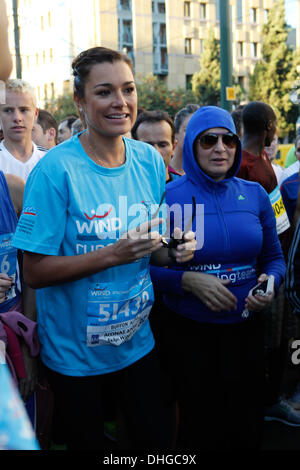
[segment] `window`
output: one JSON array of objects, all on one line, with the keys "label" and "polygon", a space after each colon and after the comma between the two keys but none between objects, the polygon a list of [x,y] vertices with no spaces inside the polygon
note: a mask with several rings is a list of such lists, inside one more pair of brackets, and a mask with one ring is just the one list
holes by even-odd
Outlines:
[{"label": "window", "polygon": [[215,10],[216,20],[219,21],[220,21],[220,0],[215,0]]},{"label": "window", "polygon": [[133,41],[132,36],[132,21],[130,20],[125,20],[123,21],[122,42],[128,44],[132,44]]},{"label": "window", "polygon": [[37,52],[36,54],[36,66],[40,65],[39,64],[39,56]]},{"label": "window", "polygon": [[168,73],[168,64],[167,41],[167,37],[165,15],[165,2],[153,0],[152,5],[152,29],[153,51],[153,73],[158,76],[160,75],[163,76]]},{"label": "window", "polygon": [[41,29],[44,30],[44,18],[45,17],[41,16]]},{"label": "window", "polygon": [[131,0],[118,0],[118,49],[128,55],[131,59],[134,65],[134,57],[133,36],[132,21],[131,4]]},{"label": "window", "polygon": [[257,21],[257,8],[250,8],[250,23],[256,23]]},{"label": "window", "polygon": [[269,11],[268,9],[264,9],[264,23],[267,23],[268,19]]},{"label": "window", "polygon": [[166,45],[166,24],[164,23],[160,23],[160,29],[159,33],[160,39],[160,44],[162,44]]},{"label": "window", "polygon": [[243,11],[242,13],[243,7],[242,0],[237,0],[237,16],[236,21],[238,22],[242,22],[243,20]]},{"label": "window", "polygon": [[185,38],[185,55],[191,55],[192,53],[192,39],[190,38]]},{"label": "window", "polygon": [[184,16],[186,17],[190,17],[191,15],[191,2],[189,1],[184,1]]},{"label": "window", "polygon": [[50,53],[49,54],[50,58],[50,62],[53,62],[53,50],[54,49],[50,48]]},{"label": "window", "polygon": [[47,63],[46,62],[46,53],[44,49],[42,54],[43,60],[43,64]]},{"label": "window", "polygon": [[256,58],[257,57],[258,47],[258,43],[254,42],[252,42],[251,45],[251,56],[252,58]]},{"label": "window", "polygon": [[191,74],[187,75],[186,76],[186,90],[191,90],[192,88],[192,79],[193,75],[189,75]]},{"label": "window", "polygon": [[167,48],[163,47],[161,49],[161,69],[163,72],[167,72],[168,70],[168,59]]},{"label": "window", "polygon": [[129,0],[119,0],[119,3],[120,9],[125,10],[130,10],[131,8],[131,3],[130,5],[131,1]]},{"label": "window", "polygon": [[204,47],[204,40],[202,39],[200,39],[200,53],[203,53]]},{"label": "window", "polygon": [[48,89],[47,84],[44,84],[44,99],[47,100],[48,98]]},{"label": "window", "polygon": [[49,10],[48,15],[48,26],[51,27],[51,13]]},{"label": "window", "polygon": [[55,89],[54,84],[52,81],[50,85],[51,87],[51,98],[54,99],[55,95]]},{"label": "window", "polygon": [[238,41],[237,46],[237,56],[239,57],[243,57],[244,53],[244,43],[242,41]]},{"label": "window", "polygon": [[245,77],[243,76],[238,76],[238,82],[242,89],[244,90],[245,88]]},{"label": "window", "polygon": [[158,13],[163,14],[165,14],[165,3],[163,2],[158,2],[157,7],[157,9]]},{"label": "window", "polygon": [[199,8],[200,6],[200,19],[202,20],[206,19],[206,3],[200,3]]}]

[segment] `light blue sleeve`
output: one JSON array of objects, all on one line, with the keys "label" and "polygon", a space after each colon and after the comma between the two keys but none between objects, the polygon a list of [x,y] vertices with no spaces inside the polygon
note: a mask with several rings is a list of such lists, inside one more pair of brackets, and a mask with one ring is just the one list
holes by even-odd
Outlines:
[{"label": "light blue sleeve", "polygon": [[67,196],[65,187],[61,182],[62,176],[58,176],[56,181],[39,167],[32,172],[27,181],[25,188],[23,207],[22,213],[13,240],[13,245],[21,250],[48,255],[58,255],[61,244],[64,237],[67,212]]},{"label": "light blue sleeve", "polygon": [[12,380],[9,370],[6,364],[0,363],[0,395],[1,399],[0,412],[0,450],[40,450],[39,445],[24,406]]}]

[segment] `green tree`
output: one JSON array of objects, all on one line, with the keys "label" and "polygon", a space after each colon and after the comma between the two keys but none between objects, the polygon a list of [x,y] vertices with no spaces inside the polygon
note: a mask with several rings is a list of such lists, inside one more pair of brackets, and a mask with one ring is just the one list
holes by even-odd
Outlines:
[{"label": "green tree", "polygon": [[192,80],[192,89],[199,102],[203,105],[220,105],[221,76],[220,65],[220,41],[215,38],[213,29],[210,29],[206,38],[203,43],[203,52],[200,59],[200,71],[195,73],[194,74]]},{"label": "green tree", "polygon": [[258,61],[255,67],[254,72],[249,78],[249,101],[257,100],[265,102],[272,106],[277,116],[280,137],[284,137],[294,132],[294,127],[297,114],[297,108],[291,101],[289,95],[296,77],[296,70],[295,63],[297,59],[292,50],[287,44],[287,40],[289,29],[285,21],[285,9],[284,0],[277,0],[275,4],[269,11],[268,20],[263,27],[262,32],[262,59]]},{"label": "green tree", "polygon": [[193,102],[197,102],[194,93],[190,90],[185,90],[181,88],[171,89],[169,90],[166,83],[151,74],[144,77],[142,76],[137,76],[137,82],[138,106],[146,110],[163,110],[168,112],[172,118],[175,116],[176,112],[187,104]]},{"label": "green tree", "polygon": [[73,96],[72,92],[67,93],[67,92],[62,95],[60,95],[56,98],[46,101],[45,105],[45,109],[52,113],[57,121],[58,123],[65,117],[72,114],[78,115],[78,111],[74,103]]}]

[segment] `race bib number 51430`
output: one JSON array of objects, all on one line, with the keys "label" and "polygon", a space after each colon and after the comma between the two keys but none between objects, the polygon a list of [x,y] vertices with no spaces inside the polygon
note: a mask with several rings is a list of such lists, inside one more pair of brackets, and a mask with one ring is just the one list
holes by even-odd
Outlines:
[{"label": "race bib number 51430", "polygon": [[88,295],[88,314],[87,337],[87,345],[90,346],[109,345],[107,344],[118,346],[124,342],[129,340],[147,319],[151,310],[153,302],[153,292],[150,278],[145,278],[142,282],[138,282],[132,286],[127,283],[119,284],[117,289],[111,285],[107,284],[98,283],[90,285]]}]

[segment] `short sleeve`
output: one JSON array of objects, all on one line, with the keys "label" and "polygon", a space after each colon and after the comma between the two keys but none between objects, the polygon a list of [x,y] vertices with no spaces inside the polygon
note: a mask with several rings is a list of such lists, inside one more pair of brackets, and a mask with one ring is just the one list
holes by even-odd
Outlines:
[{"label": "short sleeve", "polygon": [[21,250],[48,255],[58,255],[62,241],[64,237],[67,213],[67,200],[66,185],[63,184],[61,175],[55,182],[42,168],[35,168],[31,174],[26,184],[25,189],[22,214],[18,223],[13,241],[13,245]]}]

